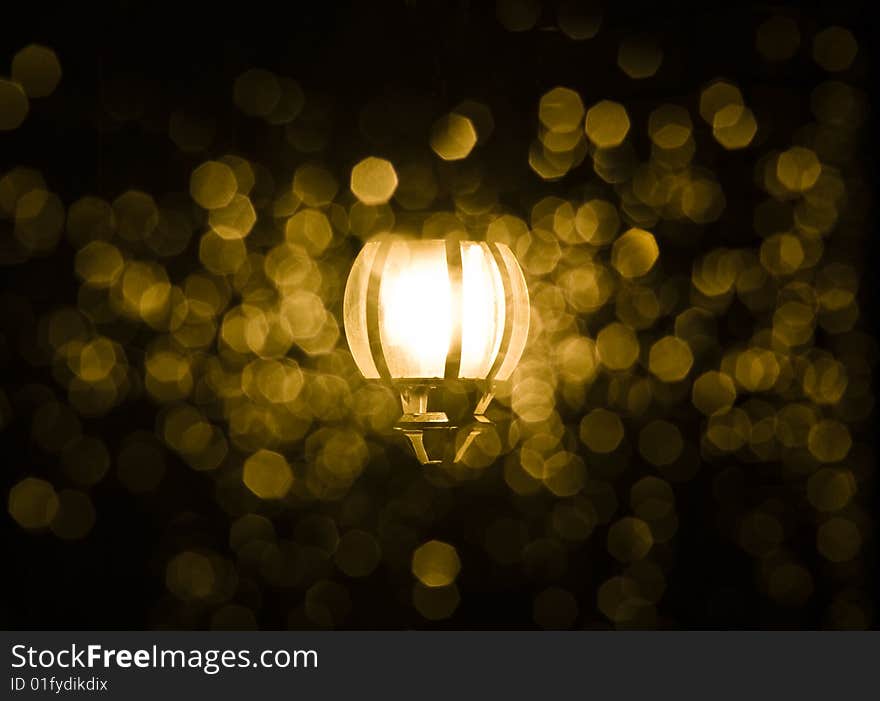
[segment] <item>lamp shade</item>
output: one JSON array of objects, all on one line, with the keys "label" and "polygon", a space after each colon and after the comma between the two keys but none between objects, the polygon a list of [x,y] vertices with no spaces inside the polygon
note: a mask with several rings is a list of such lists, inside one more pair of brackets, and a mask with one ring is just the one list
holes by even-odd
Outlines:
[{"label": "lamp shade", "polygon": [[344,324],[348,343],[357,366],[365,377],[399,380],[469,379],[480,380],[508,380],[523,352],[529,327],[529,298],[523,273],[512,251],[505,244],[467,241],[386,239],[367,243],[356,258],[347,281],[344,299]]}]

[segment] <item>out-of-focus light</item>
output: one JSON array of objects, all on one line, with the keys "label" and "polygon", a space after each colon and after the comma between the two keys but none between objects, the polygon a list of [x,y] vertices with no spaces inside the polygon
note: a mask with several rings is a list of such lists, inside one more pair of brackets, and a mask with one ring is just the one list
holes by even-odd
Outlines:
[{"label": "out-of-focus light", "polygon": [[430,145],[433,151],[442,159],[446,161],[455,161],[465,159],[477,143],[477,132],[472,121],[468,118],[459,114],[451,113],[437,120],[432,129],[430,139]]},{"label": "out-of-focus light", "polygon": [[58,57],[52,49],[40,45],[32,44],[18,51],[14,57],[12,63],[12,77],[22,88],[30,98],[39,98],[49,96],[55,89],[60,81],[62,72]]},{"label": "out-of-focus light", "polygon": [[393,195],[398,185],[398,178],[393,166],[388,160],[374,157],[368,157],[357,164],[352,170],[350,184],[352,191],[359,200],[367,205],[379,205],[387,203]]},{"label": "out-of-focus light", "polygon": [[600,148],[612,148],[620,145],[626,137],[630,127],[629,117],[623,105],[609,100],[603,100],[589,109],[586,114],[585,127],[586,135],[594,145]]},{"label": "out-of-focus light", "polygon": [[22,86],[13,81],[0,79],[0,131],[7,131],[15,129],[22,124],[29,110],[29,103],[28,98]]},{"label": "out-of-focus light", "polygon": [[652,40],[640,37],[623,39],[618,50],[617,62],[620,69],[629,77],[633,79],[645,79],[654,76],[659,69],[663,58],[662,48]]},{"label": "out-of-focus light", "polygon": [[858,50],[858,44],[852,33],[843,27],[832,26],[816,34],[813,41],[813,59],[825,70],[831,72],[839,72],[848,69],[854,60]]}]

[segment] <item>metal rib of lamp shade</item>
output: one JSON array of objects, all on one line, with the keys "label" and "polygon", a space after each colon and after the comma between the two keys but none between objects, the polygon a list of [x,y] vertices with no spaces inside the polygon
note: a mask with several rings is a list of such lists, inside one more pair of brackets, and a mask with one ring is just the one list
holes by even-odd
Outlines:
[{"label": "metal rib of lamp shade", "polygon": [[[404,415],[396,427],[407,435],[421,463],[431,462],[424,449],[424,431],[453,428],[443,412],[427,412],[427,391],[445,381],[470,380],[485,383],[486,389],[473,414],[478,426],[489,422],[483,415],[492,398],[491,383],[508,379],[522,354],[528,333],[529,319],[528,293],[523,273],[514,255],[505,244],[450,240],[416,240],[389,239],[367,243],[353,264],[345,290],[344,321],[347,339],[356,364],[365,378],[389,380],[400,388]],[[459,460],[476,435],[469,435],[455,459]]]}]

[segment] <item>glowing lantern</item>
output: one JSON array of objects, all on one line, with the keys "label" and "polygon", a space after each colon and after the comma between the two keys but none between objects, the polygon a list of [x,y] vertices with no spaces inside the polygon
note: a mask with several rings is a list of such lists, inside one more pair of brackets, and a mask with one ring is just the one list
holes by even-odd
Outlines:
[{"label": "glowing lantern", "polygon": [[360,372],[368,379],[390,380],[400,391],[403,414],[396,427],[408,437],[420,463],[441,462],[428,457],[424,441],[425,430],[454,429],[445,412],[427,411],[429,391],[447,382],[475,381],[483,393],[473,412],[476,423],[454,458],[459,461],[484,424],[490,423],[484,414],[493,397],[494,382],[508,380],[522,354],[526,341],[529,323],[529,297],[523,273],[511,250],[505,244],[451,240],[415,240],[387,239],[367,243],[354,262],[346,286],[344,302],[344,323],[349,346]]}]

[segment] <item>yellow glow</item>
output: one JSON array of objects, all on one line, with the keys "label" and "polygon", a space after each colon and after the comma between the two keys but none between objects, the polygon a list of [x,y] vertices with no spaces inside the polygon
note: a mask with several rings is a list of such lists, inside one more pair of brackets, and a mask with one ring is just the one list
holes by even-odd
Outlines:
[{"label": "yellow glow", "polygon": [[856,39],[850,31],[842,27],[832,26],[816,34],[813,41],[813,59],[825,70],[831,72],[843,71],[849,68],[854,60],[858,51],[858,45]]},{"label": "yellow glow", "polygon": [[666,104],[655,109],[650,115],[648,131],[652,140],[659,148],[672,149],[683,147],[691,135],[692,125],[688,111],[683,107],[676,105]]},{"label": "yellow glow", "polygon": [[612,148],[620,145],[626,137],[630,127],[629,117],[623,105],[609,100],[603,100],[589,109],[586,114],[585,127],[586,135],[594,145],[600,148]]},{"label": "yellow glow", "polygon": [[[234,240],[243,238],[249,234],[256,221],[256,215],[251,201],[243,195],[234,194],[226,205],[219,206],[211,210],[209,217],[209,222],[213,230],[222,238],[228,240]],[[234,181],[234,177],[229,173],[230,181]]]},{"label": "yellow glow", "polygon": [[804,192],[814,186],[818,180],[822,170],[822,166],[815,152],[807,148],[795,146],[780,154],[776,167],[776,175],[783,186],[792,192]]},{"label": "yellow glow", "polygon": [[102,241],[92,241],[77,252],[75,260],[75,270],[85,283],[93,287],[106,288],[114,284],[123,272],[124,264],[123,256],[116,246]]},{"label": "yellow glow", "polygon": [[539,106],[539,119],[544,126],[553,132],[570,132],[579,128],[584,115],[584,106],[579,94],[573,90],[563,87],[555,87],[541,98]]},{"label": "yellow glow", "polygon": [[50,524],[57,514],[59,507],[59,500],[53,486],[44,480],[28,477],[17,483],[9,492],[8,510],[13,519],[23,528],[32,529],[44,528]]},{"label": "yellow glow", "polygon": [[560,29],[570,40],[581,41],[593,38],[599,31],[602,21],[602,14],[598,5],[591,3],[564,2],[559,5],[557,12],[557,22]]},{"label": "yellow glow", "polygon": [[659,256],[659,248],[653,235],[646,231],[636,228],[632,228],[616,240],[612,248],[612,264],[623,277],[630,278],[638,277],[648,273],[651,269]]},{"label": "yellow glow", "polygon": [[596,453],[609,453],[615,450],[623,439],[624,433],[623,426],[618,415],[613,412],[599,408],[593,410],[582,419],[579,429],[579,434],[582,441],[592,451]]},{"label": "yellow glow", "polygon": [[462,297],[468,302],[462,305],[462,346],[460,375],[466,377],[479,377],[488,374],[501,341],[501,332],[504,326],[504,305],[499,303],[504,294],[500,276],[495,266],[491,266],[479,244],[467,243],[462,246]]},{"label": "yellow glow", "polygon": [[609,529],[607,539],[608,550],[619,562],[632,562],[644,558],[653,546],[654,542],[650,527],[640,519],[632,517],[625,517],[614,523]]},{"label": "yellow glow", "polygon": [[735,386],[731,378],[724,373],[715,371],[707,371],[694,382],[692,390],[692,400],[697,409],[704,414],[710,416],[714,414],[723,413],[730,409],[736,399],[737,394]]},{"label": "yellow glow", "polygon": [[262,499],[281,499],[289,492],[293,482],[293,475],[287,460],[279,453],[264,449],[260,449],[245,461],[243,471],[243,481],[249,490]]},{"label": "yellow glow", "polygon": [[467,157],[477,143],[477,134],[474,126],[470,119],[461,115],[452,113],[438,120],[432,128],[430,143],[432,150],[442,159],[448,161],[461,160]]},{"label": "yellow glow", "polygon": [[673,336],[666,336],[655,343],[651,348],[649,356],[649,367],[652,373],[664,382],[676,382],[685,378],[693,364],[693,356],[689,346],[686,342]]},{"label": "yellow glow", "polygon": [[720,110],[732,107],[742,107],[744,103],[741,91],[736,85],[721,79],[716,79],[701,92],[699,106],[700,115],[708,124],[712,125]]},{"label": "yellow glow", "polygon": [[281,88],[277,77],[270,72],[262,69],[251,69],[241,74],[235,81],[233,96],[235,103],[246,115],[253,116],[266,117],[275,109],[281,99]]},{"label": "yellow glow", "polygon": [[461,568],[460,560],[456,549],[449,544],[436,540],[432,540],[422,545],[413,553],[412,562],[412,572],[426,587],[444,587],[453,583]]},{"label": "yellow glow", "polygon": [[[504,380],[510,377],[524,349],[529,327],[528,293],[520,267],[509,248],[499,242],[496,259],[487,243],[467,242],[458,243],[461,254],[460,284],[454,284],[456,265],[447,261],[447,243],[441,239],[412,241],[400,240],[389,243],[374,241],[367,244],[353,265],[346,287],[344,309],[346,334],[354,360],[365,377],[378,378],[381,364],[375,355],[377,340],[391,378],[444,378],[448,360],[454,360],[457,341],[460,337],[460,359],[457,378],[487,379],[497,361],[494,379]],[[369,315],[377,313],[378,340],[369,338]],[[368,300],[369,283],[378,279],[378,299]],[[510,326],[509,341],[500,360],[501,342],[506,326]],[[388,246],[387,255],[377,256],[381,246]],[[509,285],[510,298],[505,293],[505,285]]]},{"label": "yellow glow", "polygon": [[637,37],[623,40],[619,47],[617,61],[619,68],[629,77],[633,79],[643,79],[648,78],[656,74],[662,62],[663,54],[661,47],[652,41]]},{"label": "yellow glow", "polygon": [[54,51],[48,47],[32,44],[18,51],[12,61],[12,79],[21,85],[23,89],[30,98],[39,98],[48,96],[54,91],[60,81],[62,72],[58,58]]},{"label": "yellow glow", "polygon": [[22,124],[29,111],[29,102],[26,93],[18,83],[0,78],[0,131],[13,130]]},{"label": "yellow glow", "polygon": [[757,123],[751,110],[739,104],[730,104],[716,111],[713,118],[713,134],[718,143],[728,150],[733,150],[743,148],[749,145],[757,132]]},{"label": "yellow glow", "polygon": [[398,177],[391,162],[385,159],[374,157],[368,157],[359,162],[352,170],[350,181],[350,189],[360,201],[368,205],[377,205],[387,203],[394,193],[398,185]]},{"label": "yellow glow", "polygon": [[596,343],[601,363],[611,370],[627,370],[637,361],[639,353],[639,344],[636,334],[629,328],[618,322],[613,322],[599,332]]},{"label": "yellow glow", "polygon": [[237,187],[237,181],[234,172],[230,166],[216,161],[207,161],[194,170],[190,179],[190,192],[194,200],[205,209],[216,209],[228,206],[236,193]]},{"label": "yellow glow", "polygon": [[436,254],[442,245],[438,242],[414,242],[408,245],[397,243],[392,248],[382,279],[379,307],[381,335],[389,368],[393,376],[399,373],[416,377],[442,377],[452,334],[451,288],[444,257]]}]

